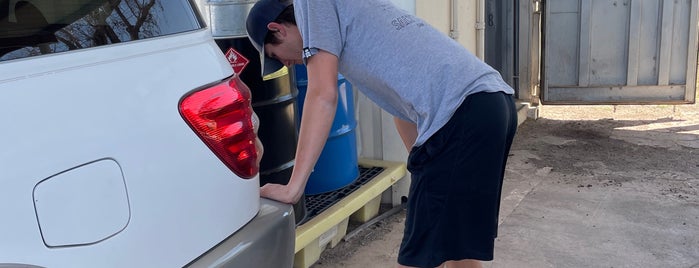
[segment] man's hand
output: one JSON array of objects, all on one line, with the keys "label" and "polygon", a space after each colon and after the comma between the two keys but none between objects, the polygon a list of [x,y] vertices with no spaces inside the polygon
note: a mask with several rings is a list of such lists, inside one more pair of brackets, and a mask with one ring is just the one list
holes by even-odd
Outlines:
[{"label": "man's hand", "polygon": [[303,195],[303,191],[292,186],[286,185],[268,183],[264,185],[260,188],[260,196],[281,202],[290,204],[294,204],[298,202]]}]

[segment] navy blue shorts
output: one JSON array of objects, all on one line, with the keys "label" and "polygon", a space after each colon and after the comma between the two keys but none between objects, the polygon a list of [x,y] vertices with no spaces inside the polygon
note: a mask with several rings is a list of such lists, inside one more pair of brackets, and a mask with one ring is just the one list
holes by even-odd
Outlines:
[{"label": "navy blue shorts", "polygon": [[478,93],[468,96],[457,110],[448,123],[420,146],[412,148],[408,160],[408,169],[411,173],[411,182],[407,204],[407,212],[404,235],[399,252],[398,264],[417,267],[436,267],[446,261],[453,260],[474,259],[488,261],[493,259],[494,241],[497,235],[498,217],[502,182],[509,150],[517,127],[517,115],[512,95],[497,93]]}]

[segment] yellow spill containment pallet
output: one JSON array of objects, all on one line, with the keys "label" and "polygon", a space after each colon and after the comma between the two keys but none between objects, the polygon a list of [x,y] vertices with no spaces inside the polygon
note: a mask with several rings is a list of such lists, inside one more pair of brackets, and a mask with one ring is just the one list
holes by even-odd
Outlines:
[{"label": "yellow spill containment pallet", "polygon": [[359,159],[360,176],[355,183],[337,192],[318,197],[307,197],[306,202],[310,214],[307,220],[296,228],[294,268],[307,268],[319,260],[321,254],[328,246],[332,248],[336,246],[346,234],[349,221],[366,222],[378,215],[382,193],[406,175],[406,168],[404,163],[365,159]]}]

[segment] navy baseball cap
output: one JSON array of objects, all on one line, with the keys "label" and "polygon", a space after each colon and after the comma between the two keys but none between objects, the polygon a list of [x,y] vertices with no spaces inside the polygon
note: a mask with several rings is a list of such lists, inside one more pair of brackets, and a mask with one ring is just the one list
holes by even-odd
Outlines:
[{"label": "navy baseball cap", "polygon": [[267,25],[271,22],[275,21],[280,14],[289,6],[293,4],[293,0],[260,0],[251,8],[246,21],[246,28],[248,33],[248,37],[253,45],[260,53],[260,61],[262,68],[262,76],[270,74],[278,70],[283,67],[283,64],[277,60],[266,56],[264,50],[264,40],[269,30],[268,31]]}]

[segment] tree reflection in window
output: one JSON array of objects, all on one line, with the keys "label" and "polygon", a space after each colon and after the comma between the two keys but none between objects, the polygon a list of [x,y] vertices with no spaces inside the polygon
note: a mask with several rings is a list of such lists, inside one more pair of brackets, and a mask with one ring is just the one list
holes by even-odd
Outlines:
[{"label": "tree reflection in window", "polygon": [[121,42],[141,39],[143,37],[158,35],[158,29],[154,25],[151,10],[157,2],[153,0],[142,1],[136,0],[113,0],[107,2],[101,7],[91,12],[86,16],[72,24],[67,26],[56,33],[56,37],[71,50],[81,48],[91,47]]},{"label": "tree reflection in window", "polygon": [[[12,1],[0,0],[0,27],[9,30],[0,30],[0,61],[112,44],[127,42],[197,29],[199,26],[194,23],[192,8],[187,0],[54,0],[52,4],[39,4],[35,6],[27,1],[17,1],[13,7],[9,7]],[[64,2],[61,8],[55,8],[60,5]]]}]

